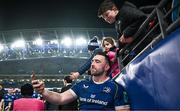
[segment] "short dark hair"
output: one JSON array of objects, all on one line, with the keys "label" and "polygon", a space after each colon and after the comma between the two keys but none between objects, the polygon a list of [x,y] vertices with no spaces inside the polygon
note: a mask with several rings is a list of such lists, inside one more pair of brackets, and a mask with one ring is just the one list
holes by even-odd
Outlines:
[{"label": "short dark hair", "polygon": [[104,0],[100,5],[99,9],[98,10],[98,17],[101,18],[102,14],[108,10],[111,10],[115,4],[114,3],[112,0]]},{"label": "short dark hair", "polygon": [[105,57],[106,62],[110,65],[111,65],[111,62],[109,58],[106,53],[107,52],[98,52],[94,55],[96,56],[97,55],[101,55]]},{"label": "short dark hair", "polygon": [[33,92],[34,90],[32,85],[28,83],[27,83],[22,86],[21,87],[21,95],[24,96],[32,96],[33,94]]},{"label": "short dark hair", "polygon": [[125,1],[126,0],[104,0],[100,5],[100,6],[98,10],[98,17],[101,18],[103,13],[107,11],[108,10],[110,10],[115,6],[119,11],[123,5]]},{"label": "short dark hair", "polygon": [[107,72],[107,76],[108,76],[111,70],[111,62],[109,58],[106,53],[107,52],[98,52],[93,56],[99,55],[104,56],[106,61],[108,64],[110,68],[109,69]]},{"label": "short dark hair", "polygon": [[65,76],[64,79],[67,83],[72,83],[72,78],[71,80],[70,76]]}]

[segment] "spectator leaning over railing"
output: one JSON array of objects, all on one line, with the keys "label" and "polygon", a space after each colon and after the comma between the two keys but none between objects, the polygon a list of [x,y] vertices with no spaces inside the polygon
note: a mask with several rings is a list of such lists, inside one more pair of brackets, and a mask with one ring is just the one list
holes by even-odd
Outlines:
[{"label": "spectator leaning over railing", "polygon": [[134,5],[129,2],[123,0],[119,0],[119,2],[116,1],[118,0],[104,0],[101,4],[98,11],[98,17],[103,19],[110,24],[111,24],[115,23],[117,32],[119,33],[119,37],[118,37],[120,42],[124,44],[127,44],[132,42],[134,38],[133,37],[133,36],[137,31],[146,18],[146,14],[144,14],[141,10],[137,9],[135,5]]},{"label": "spectator leaning over railing", "polygon": [[[125,44],[130,44],[135,41],[135,37],[134,36],[135,34],[138,30],[141,25],[145,20],[147,18],[146,14],[145,14],[140,10],[136,8],[136,6],[131,3],[124,0],[104,0],[100,5],[98,11],[98,16],[99,18],[103,18],[107,23],[112,24],[114,23],[115,25],[115,27],[118,33],[119,46],[119,50],[123,48]],[[139,37],[138,39],[140,39]],[[136,39],[137,41],[137,38]]]}]

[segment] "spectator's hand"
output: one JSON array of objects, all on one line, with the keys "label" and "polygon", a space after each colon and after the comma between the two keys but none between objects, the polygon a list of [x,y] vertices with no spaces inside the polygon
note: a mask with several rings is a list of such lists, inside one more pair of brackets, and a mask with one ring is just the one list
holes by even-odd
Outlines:
[{"label": "spectator's hand", "polygon": [[120,42],[125,44],[129,44],[133,42],[134,38],[133,40],[133,37],[124,37],[124,35],[122,35],[119,39]]},{"label": "spectator's hand", "polygon": [[72,80],[77,79],[79,76],[80,75],[79,72],[71,72],[70,77]]},{"label": "spectator's hand", "polygon": [[35,75],[34,71],[31,76],[32,81],[31,82],[33,86],[33,87],[38,93],[42,94],[44,92],[45,86],[44,82],[40,80],[37,80],[35,76]]}]

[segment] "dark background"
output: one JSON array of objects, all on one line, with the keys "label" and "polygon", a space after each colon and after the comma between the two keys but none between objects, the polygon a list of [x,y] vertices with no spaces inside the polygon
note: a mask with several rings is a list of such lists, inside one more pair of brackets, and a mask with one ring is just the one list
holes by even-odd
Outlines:
[{"label": "dark background", "polygon": [[[104,0],[1,0],[0,7],[0,30],[7,30],[22,29],[43,28],[47,28],[66,27],[70,27],[91,28],[110,28],[115,26],[111,25],[110,25],[106,23],[101,19],[100,20],[97,16],[98,5]],[[131,2],[132,2],[138,7],[146,5],[158,4],[159,0],[155,1],[149,0],[127,0]]]}]

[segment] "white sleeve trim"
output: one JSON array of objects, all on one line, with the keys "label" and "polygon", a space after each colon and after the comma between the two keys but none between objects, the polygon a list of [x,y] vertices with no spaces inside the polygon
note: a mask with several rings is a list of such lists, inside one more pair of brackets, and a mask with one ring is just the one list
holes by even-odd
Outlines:
[{"label": "white sleeve trim", "polygon": [[130,109],[130,106],[128,105],[123,105],[121,106],[115,106],[115,110],[122,109]]},{"label": "white sleeve trim", "polygon": [[69,89],[70,93],[76,98],[77,98],[77,96],[75,92],[71,89]]}]

